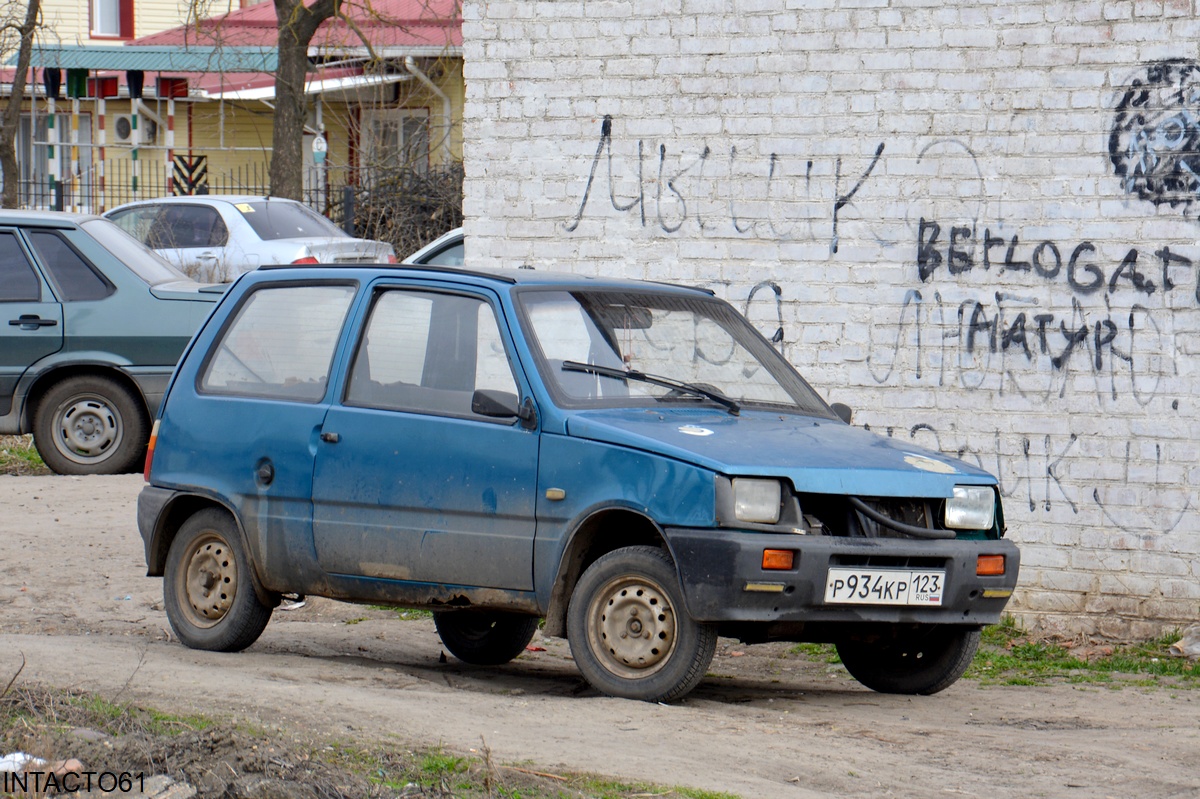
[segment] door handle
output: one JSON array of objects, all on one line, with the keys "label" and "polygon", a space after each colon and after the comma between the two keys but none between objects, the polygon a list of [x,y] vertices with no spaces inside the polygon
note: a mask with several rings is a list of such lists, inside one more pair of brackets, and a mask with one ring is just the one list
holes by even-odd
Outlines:
[{"label": "door handle", "polygon": [[340,440],[340,435],[335,432],[321,432],[320,438],[322,441],[330,443],[338,443]]},{"label": "door handle", "polygon": [[59,322],[54,319],[43,319],[36,314],[32,315],[22,315],[17,319],[9,320],[9,326],[19,326],[23,328],[34,328],[50,326],[56,326]]}]

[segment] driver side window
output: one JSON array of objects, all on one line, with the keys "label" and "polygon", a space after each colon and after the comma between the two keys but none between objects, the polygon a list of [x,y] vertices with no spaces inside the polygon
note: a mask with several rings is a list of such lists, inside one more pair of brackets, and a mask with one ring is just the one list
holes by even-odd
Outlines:
[{"label": "driver side window", "polygon": [[481,299],[464,295],[394,289],[381,292],[376,298],[353,367],[346,397],[347,404],[393,410],[475,417],[471,409],[473,392],[483,389],[504,392],[516,399],[519,392],[503,343],[493,307]]}]

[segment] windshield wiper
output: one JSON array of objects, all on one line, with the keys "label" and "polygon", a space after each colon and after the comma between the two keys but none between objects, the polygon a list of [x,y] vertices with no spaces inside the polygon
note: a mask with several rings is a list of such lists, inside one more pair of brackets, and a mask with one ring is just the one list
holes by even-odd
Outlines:
[{"label": "windshield wiper", "polygon": [[707,398],[726,408],[731,415],[739,415],[740,407],[737,402],[716,391],[697,385],[645,373],[635,370],[627,370],[572,361],[563,361],[562,370],[589,373],[621,380],[635,380]]}]

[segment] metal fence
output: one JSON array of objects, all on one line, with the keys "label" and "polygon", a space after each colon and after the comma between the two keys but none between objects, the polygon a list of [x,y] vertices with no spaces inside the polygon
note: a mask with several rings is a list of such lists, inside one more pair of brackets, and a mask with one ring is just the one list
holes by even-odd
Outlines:
[{"label": "metal fence", "polygon": [[[405,168],[381,169],[325,165],[305,168],[303,202],[351,234],[390,242],[400,254],[414,251],[447,230],[462,224],[463,164],[456,162],[447,165],[418,169]],[[221,172],[168,170],[162,161],[134,163],[124,159],[104,162],[103,170],[97,167],[61,181],[21,181],[20,202],[22,208],[64,210],[98,214],[131,201],[185,194],[246,194],[267,197],[270,185],[268,163],[252,163]]]},{"label": "metal fence", "polygon": [[[21,181],[19,193],[21,207],[99,213],[131,201],[183,194],[235,194],[268,195],[270,183],[268,165],[264,163],[251,163],[223,171],[205,173],[203,182],[190,186],[161,161],[135,163],[127,159],[107,161],[84,172],[57,180]],[[341,224],[344,189],[357,183],[354,171],[348,168],[319,166],[305,169],[303,202]]]}]

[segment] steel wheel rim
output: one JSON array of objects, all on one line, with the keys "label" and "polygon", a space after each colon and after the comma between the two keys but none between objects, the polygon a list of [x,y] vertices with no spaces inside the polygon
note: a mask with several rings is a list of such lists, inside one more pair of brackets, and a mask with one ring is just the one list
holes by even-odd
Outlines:
[{"label": "steel wheel rim", "polygon": [[237,564],[232,549],[224,539],[215,533],[208,533],[196,539],[184,555],[181,579],[182,606],[191,624],[197,627],[206,628],[216,625],[227,615],[233,603],[238,586]]},{"label": "steel wheel rim", "polygon": [[645,678],[664,668],[677,645],[678,627],[673,609],[664,589],[654,581],[644,576],[625,575],[610,580],[590,600],[587,618],[589,645],[605,669],[616,676],[627,679]]},{"label": "steel wheel rim", "polygon": [[57,408],[55,414],[55,446],[63,456],[76,463],[83,464],[92,464],[106,459],[118,449],[123,437],[123,426],[120,414],[105,398],[95,394],[83,394],[71,398]]}]

